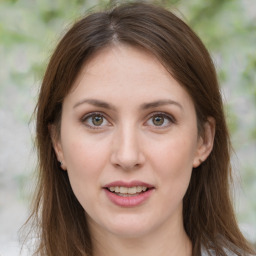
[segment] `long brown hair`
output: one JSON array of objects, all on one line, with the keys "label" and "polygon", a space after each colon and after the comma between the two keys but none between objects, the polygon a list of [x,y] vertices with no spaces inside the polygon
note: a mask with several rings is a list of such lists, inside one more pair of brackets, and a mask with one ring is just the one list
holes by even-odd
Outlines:
[{"label": "long brown hair", "polygon": [[249,245],[239,230],[230,198],[231,169],[230,162],[230,140],[224,115],[223,106],[215,70],[210,55],[196,34],[181,20],[172,13],[158,6],[140,3],[129,3],[117,6],[111,10],[93,13],[75,23],[61,40],[52,56],[45,74],[41,88],[36,109],[36,144],[38,151],[38,164],[39,170],[37,192],[34,202],[34,207],[30,218],[38,232],[39,242],[35,255],[55,256],[60,255],[89,256],[93,254],[89,232],[84,211],[74,195],[70,185],[67,173],[62,171],[53,150],[49,128],[50,123],[60,127],[63,100],[70,90],[83,64],[98,50],[115,43],[122,43],[142,48],[154,54],[170,73],[187,91],[193,100],[197,115],[199,133],[203,130],[203,125],[209,115],[216,120],[216,131],[213,149],[207,160],[199,167],[193,170],[191,180],[184,199],[183,210],[184,227],[193,244],[193,256],[201,255],[201,246],[218,255],[226,255],[224,248],[232,251],[239,255],[253,252]]}]

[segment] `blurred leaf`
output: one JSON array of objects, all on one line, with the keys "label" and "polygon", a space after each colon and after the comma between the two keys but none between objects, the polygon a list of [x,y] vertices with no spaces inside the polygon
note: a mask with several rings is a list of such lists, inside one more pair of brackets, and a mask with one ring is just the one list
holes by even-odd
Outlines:
[{"label": "blurred leaf", "polygon": [[61,13],[60,10],[47,10],[49,11],[45,11],[41,12],[41,15],[43,22],[48,23],[55,19],[59,17],[61,17]]},{"label": "blurred leaf", "polygon": [[223,82],[227,81],[227,72],[222,69],[222,70],[219,71],[218,74],[219,79],[221,83],[225,83]]},{"label": "blurred leaf", "polygon": [[229,130],[231,133],[232,134],[236,133],[238,129],[238,119],[236,115],[232,109],[233,108],[229,105],[227,104],[224,106],[227,122]]},{"label": "blurred leaf", "polygon": [[32,43],[30,42],[34,40],[33,39],[22,33],[21,33],[14,31],[8,30],[8,31],[3,28],[3,26],[0,26],[0,32],[1,44],[5,46],[5,47],[9,47],[13,45],[17,45],[19,43]]}]

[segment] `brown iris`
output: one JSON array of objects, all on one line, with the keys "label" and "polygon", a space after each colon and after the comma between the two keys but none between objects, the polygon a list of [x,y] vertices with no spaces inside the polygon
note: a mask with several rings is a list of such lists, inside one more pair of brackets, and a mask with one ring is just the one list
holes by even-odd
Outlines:
[{"label": "brown iris", "polygon": [[154,120],[152,120],[154,125],[159,126],[163,125],[164,121],[164,117],[162,116],[161,116],[157,115],[159,116],[154,116],[153,119]]},{"label": "brown iris", "polygon": [[92,117],[92,121],[93,125],[98,126],[100,126],[103,122],[103,117],[99,115],[93,115]]}]

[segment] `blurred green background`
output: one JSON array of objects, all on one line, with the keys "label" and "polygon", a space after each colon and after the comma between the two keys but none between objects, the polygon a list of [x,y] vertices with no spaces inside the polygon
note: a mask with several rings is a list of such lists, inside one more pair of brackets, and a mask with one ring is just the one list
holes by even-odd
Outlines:
[{"label": "blurred green background", "polygon": [[[110,1],[100,0],[0,0],[0,255],[16,255],[17,243],[17,230],[25,220],[28,213],[29,201],[33,187],[32,176],[36,164],[35,154],[33,146],[34,122],[31,117],[36,101],[41,79],[50,56],[58,41],[71,24],[89,10],[99,5],[105,5]],[[160,3],[169,7],[195,30],[209,49],[217,70],[224,98],[227,118],[232,137],[233,146],[236,152],[233,156],[232,161],[235,174],[235,184],[234,201],[240,226],[250,241],[256,244],[256,98],[256,0],[164,0],[160,1],[147,1]]]}]

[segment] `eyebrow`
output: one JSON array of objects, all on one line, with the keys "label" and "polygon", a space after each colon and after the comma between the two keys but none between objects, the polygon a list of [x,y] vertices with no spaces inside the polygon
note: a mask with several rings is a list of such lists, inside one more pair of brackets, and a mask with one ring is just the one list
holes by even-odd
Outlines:
[{"label": "eyebrow", "polygon": [[112,105],[106,102],[100,100],[94,99],[84,99],[76,103],[76,104],[72,107],[75,108],[81,105],[86,103],[89,104],[93,105],[97,107],[113,110],[117,109]]},{"label": "eyebrow", "polygon": [[[152,102],[142,104],[140,108],[143,110],[146,110],[152,108],[156,108],[160,106],[169,105],[174,105],[178,107],[182,110],[183,110],[183,108],[181,104],[175,101],[168,99],[162,99],[164,100],[159,100]],[[83,99],[75,104],[73,107],[74,108],[75,108],[83,104],[90,104],[94,106],[111,110],[116,110],[115,106],[104,101],[99,100],[95,99]]]},{"label": "eyebrow", "polygon": [[163,99],[165,100],[160,100],[148,103],[145,103],[140,107],[145,110],[146,109],[155,108],[160,106],[169,105],[174,105],[178,107],[182,110],[183,110],[183,108],[181,104],[175,101],[168,99]]}]

